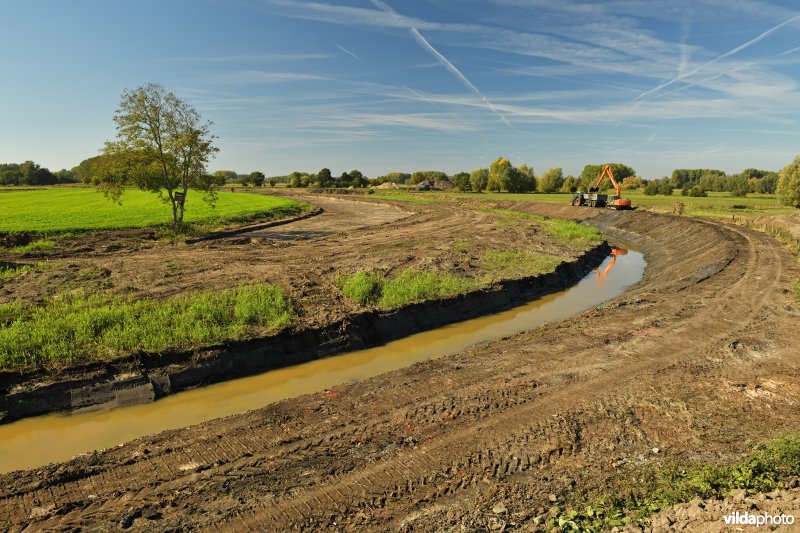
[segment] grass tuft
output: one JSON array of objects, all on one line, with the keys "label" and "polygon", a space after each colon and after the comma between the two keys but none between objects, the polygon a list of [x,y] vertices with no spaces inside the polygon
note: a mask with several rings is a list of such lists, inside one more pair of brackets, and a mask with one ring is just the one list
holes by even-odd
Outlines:
[{"label": "grass tuft", "polygon": [[89,295],[83,292],[51,299],[44,306],[23,309],[13,304],[0,305],[0,324],[7,324],[0,332],[0,368],[17,370],[37,368],[50,368],[94,360],[105,360],[137,352],[158,352],[173,349],[185,349],[242,338],[262,330],[275,331],[288,327],[294,315],[290,300],[278,286],[263,285],[243,286],[219,292],[200,292],[179,298],[162,301],[150,299],[137,300],[107,295]]},{"label": "grass tuft", "polygon": [[612,496],[599,497],[589,505],[557,510],[558,514],[552,519],[547,529],[558,527],[565,531],[604,531],[630,524],[648,525],[650,516],[677,503],[687,502],[695,498],[720,499],[735,490],[743,489],[752,494],[775,491],[800,474],[800,434],[793,434],[752,447],[747,457],[732,465],[697,464],[686,467],[672,467],[660,475],[652,474],[647,480],[639,479],[634,486],[618,487]]},{"label": "grass tuft", "polygon": [[13,279],[19,276],[22,276],[30,272],[40,272],[50,268],[51,264],[47,262],[39,262],[35,264],[24,264],[0,263],[0,281]]},{"label": "grass tuft", "polygon": [[354,301],[364,305],[375,305],[380,299],[383,288],[383,277],[377,273],[373,272],[369,272],[361,270],[346,278],[341,285],[341,289],[344,295]]},{"label": "grass tuft", "polygon": [[21,254],[28,253],[46,251],[52,250],[56,248],[56,243],[51,240],[37,240],[25,245],[15,247],[11,249],[13,252]]}]

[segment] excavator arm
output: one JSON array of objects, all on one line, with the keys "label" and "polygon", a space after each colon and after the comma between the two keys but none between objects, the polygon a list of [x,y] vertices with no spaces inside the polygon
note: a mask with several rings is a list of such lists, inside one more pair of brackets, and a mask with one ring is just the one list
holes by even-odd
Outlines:
[{"label": "excavator arm", "polygon": [[614,177],[613,172],[609,164],[606,164],[603,169],[594,187],[595,190],[599,190],[600,185],[607,174],[615,190],[616,195],[619,199],[621,196],[621,192],[620,187],[618,183]]}]

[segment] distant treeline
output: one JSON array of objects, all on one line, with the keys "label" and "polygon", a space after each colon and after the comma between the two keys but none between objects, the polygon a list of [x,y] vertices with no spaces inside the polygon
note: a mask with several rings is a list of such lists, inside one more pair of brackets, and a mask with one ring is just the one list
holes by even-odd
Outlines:
[{"label": "distant treeline", "polygon": [[[267,177],[260,171],[242,174],[229,170],[217,170],[211,177],[221,184],[238,184],[260,186],[282,184],[296,188],[361,188],[380,185],[387,182],[408,186],[440,184],[466,192],[479,192],[483,190],[518,192],[571,192],[587,189],[595,184],[605,164],[590,164],[585,166],[579,176],[565,176],[559,167],[550,168],[540,175],[534,174],[533,167],[523,164],[516,168],[506,158],[498,158],[488,167],[449,175],[442,171],[393,172],[370,179],[357,169],[334,176],[327,167],[315,173],[296,171],[284,176]],[[616,179],[625,190],[644,188],[645,194],[672,194],[675,189],[681,189],[684,195],[703,196],[708,192],[728,192],[738,197],[751,193],[776,194],[779,178],[778,172],[749,168],[737,174],[729,175],[719,169],[675,169],[671,176],[650,180],[638,177],[633,167],[620,163],[609,163]],[[54,173],[32,161],[16,164],[0,164],[0,185],[46,185],[81,182],[92,184],[100,170],[103,156],[96,156],[84,160],[71,170],[63,169]],[[611,188],[611,183],[607,179],[600,185],[603,191]]]},{"label": "distant treeline", "polygon": [[727,175],[724,171],[716,169],[677,169],[673,172],[671,177],[665,177],[645,183],[645,194],[672,194],[673,189],[681,189],[685,195],[696,196],[705,196],[705,192],[728,192],[735,196],[744,196],[751,193],[776,194],[779,178],[778,172],[749,168],[737,174]]},{"label": "distant treeline", "polygon": [[37,185],[51,185],[61,183],[73,183],[77,181],[74,175],[73,171],[65,169],[60,170],[54,173],[48,169],[39,165],[32,161],[26,161],[20,164],[12,163],[0,164],[0,185],[8,186]]}]

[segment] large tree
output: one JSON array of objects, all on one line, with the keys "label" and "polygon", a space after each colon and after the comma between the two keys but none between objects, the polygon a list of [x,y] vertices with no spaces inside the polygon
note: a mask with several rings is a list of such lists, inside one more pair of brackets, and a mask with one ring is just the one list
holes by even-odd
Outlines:
[{"label": "large tree", "polygon": [[248,181],[257,187],[262,187],[266,179],[265,174],[259,171],[255,171],[250,173],[248,177]]},{"label": "large tree", "polygon": [[473,170],[470,174],[470,183],[472,191],[479,193],[486,189],[488,183],[489,177],[489,170],[486,168],[480,168]]},{"label": "large tree", "polygon": [[563,169],[559,167],[554,167],[547,170],[538,180],[538,187],[540,192],[549,193],[554,193],[559,191],[564,185]]},{"label": "large tree", "polygon": [[795,158],[793,162],[788,165],[781,170],[777,187],[778,196],[782,204],[789,205],[800,208],[800,155]]},{"label": "large tree", "polygon": [[160,85],[150,83],[136,89],[123,91],[120,105],[114,117],[117,132],[115,141],[108,141],[103,150],[105,167],[99,178],[98,188],[114,201],[118,201],[127,185],[156,193],[171,205],[174,225],[182,225],[186,198],[190,189],[202,191],[207,202],[214,206],[218,182],[206,174],[206,164],[219,150],[212,145],[216,137],[210,133],[211,122],[203,122],[199,113],[190,105]]},{"label": "large tree", "polygon": [[524,164],[519,168],[514,167],[507,158],[500,157],[490,165],[487,189],[491,191],[499,191],[503,190],[513,193],[529,192],[535,190],[536,186],[536,180],[533,173],[533,169]]}]

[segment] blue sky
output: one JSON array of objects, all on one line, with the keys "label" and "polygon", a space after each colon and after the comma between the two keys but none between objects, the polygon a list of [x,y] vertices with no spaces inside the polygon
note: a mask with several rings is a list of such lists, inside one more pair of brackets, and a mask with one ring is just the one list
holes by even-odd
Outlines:
[{"label": "blue sky", "polygon": [[372,177],[388,172],[433,169],[455,172],[485,166],[501,154],[540,172],[554,165],[576,174],[585,164],[615,161],[631,164],[643,177],[658,177],[680,167],[710,167],[736,172],[748,166],[778,170],[800,152],[800,5],[795,1],[738,0],[424,0],[321,0],[317,2],[283,0],[0,0],[0,162],[36,161],[53,170],[74,165],[97,152],[114,134],[112,117],[122,91],[149,82],[163,83],[213,121],[221,152],[210,169],[261,170],[270,175],[328,167],[336,174],[356,167]]}]

